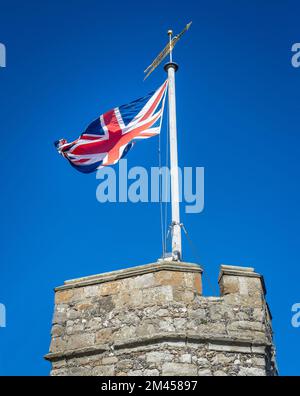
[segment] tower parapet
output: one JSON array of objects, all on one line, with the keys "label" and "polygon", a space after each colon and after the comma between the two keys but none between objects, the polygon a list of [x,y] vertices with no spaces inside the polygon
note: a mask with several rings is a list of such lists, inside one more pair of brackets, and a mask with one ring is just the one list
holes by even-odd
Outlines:
[{"label": "tower parapet", "polygon": [[272,337],[271,316],[265,300],[265,289],[263,277],[250,268],[221,265],[219,280],[221,297],[206,297],[202,295],[202,268],[195,264],[166,261],[67,281],[61,286],[55,289],[55,304],[50,351],[45,358],[52,363],[51,375],[191,375],[199,376],[208,375],[276,375]]}]

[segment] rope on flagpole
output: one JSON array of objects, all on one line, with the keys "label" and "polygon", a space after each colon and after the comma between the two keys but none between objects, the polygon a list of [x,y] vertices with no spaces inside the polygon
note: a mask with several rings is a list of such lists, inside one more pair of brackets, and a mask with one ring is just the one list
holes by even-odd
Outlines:
[{"label": "rope on flagpole", "polygon": [[[201,260],[200,258],[200,254],[197,246],[192,240],[183,224],[180,224],[180,225],[183,230],[183,231],[186,236],[187,240],[190,245],[192,251],[196,260],[200,265]],[[211,290],[214,295],[217,295],[216,289],[215,288],[210,281],[210,280],[207,274],[207,282]],[[200,266],[203,268],[203,265]]]},{"label": "rope on flagpole", "polygon": [[162,183],[160,175],[162,166],[161,167],[162,162],[161,157],[161,134],[159,133],[158,149],[159,163],[159,192],[160,212],[160,220],[161,230],[162,250],[162,257],[166,256],[165,255],[165,248],[164,227],[163,210],[162,195],[161,197],[162,193],[161,185]]}]

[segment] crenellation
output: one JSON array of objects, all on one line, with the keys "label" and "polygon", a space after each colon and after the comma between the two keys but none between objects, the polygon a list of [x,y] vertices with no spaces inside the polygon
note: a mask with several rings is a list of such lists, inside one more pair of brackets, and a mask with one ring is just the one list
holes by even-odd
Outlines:
[{"label": "crenellation", "polygon": [[274,350],[270,336],[271,320],[265,300],[265,289],[263,278],[251,268],[222,266],[219,279],[220,289],[220,297],[202,297],[202,269],[195,264],[166,262],[158,264],[152,264],[66,282],[63,286],[56,289],[55,304],[50,351],[46,358],[52,362],[51,375],[211,375],[219,376],[232,375],[275,375]]}]

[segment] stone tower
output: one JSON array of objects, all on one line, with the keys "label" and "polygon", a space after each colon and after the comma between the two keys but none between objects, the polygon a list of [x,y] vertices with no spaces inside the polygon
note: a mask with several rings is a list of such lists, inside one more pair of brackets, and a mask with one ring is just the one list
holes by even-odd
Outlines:
[{"label": "stone tower", "polygon": [[45,358],[52,363],[51,375],[143,375],[147,376],[164,375],[186,375],[205,376],[212,375],[247,376],[251,375],[270,376],[277,375],[272,338],[271,317],[265,298],[266,292],[263,277],[250,268],[222,265],[219,277],[220,297],[202,297],[202,269],[198,265],[181,262],[169,262],[165,261],[68,281],[64,285],[55,289],[55,304],[50,351]]}]

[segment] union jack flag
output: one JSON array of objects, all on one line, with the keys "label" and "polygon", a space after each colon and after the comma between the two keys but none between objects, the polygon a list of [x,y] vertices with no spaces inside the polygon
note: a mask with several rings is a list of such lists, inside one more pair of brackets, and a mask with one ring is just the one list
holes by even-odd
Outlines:
[{"label": "union jack flag", "polygon": [[84,173],[90,173],[102,167],[115,164],[126,155],[133,145],[135,140],[149,138],[160,133],[168,82],[167,80],[160,88],[144,97],[136,100],[126,105],[123,105],[107,112],[95,120],[89,125],[81,136],[73,142],[69,143],[64,139],[55,142],[58,152],[68,160],[73,167]]}]

